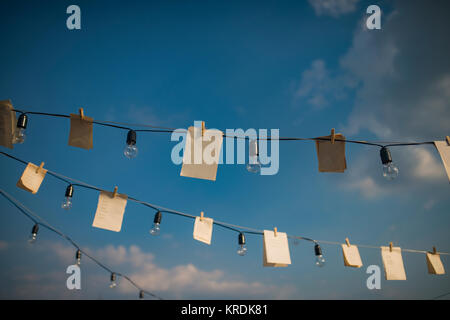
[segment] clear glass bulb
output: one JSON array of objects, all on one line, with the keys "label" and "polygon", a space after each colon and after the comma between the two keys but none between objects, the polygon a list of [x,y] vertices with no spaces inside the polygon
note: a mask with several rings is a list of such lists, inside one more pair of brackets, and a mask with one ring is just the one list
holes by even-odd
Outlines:
[{"label": "clear glass bulb", "polygon": [[136,157],[137,157],[138,153],[138,147],[137,149],[136,145],[127,144],[124,150],[124,154],[127,158],[132,159]]},{"label": "clear glass bulb", "polygon": [[77,258],[77,261],[76,263],[79,267],[81,264],[81,258]]},{"label": "clear glass bulb", "polygon": [[158,223],[154,223],[152,229],[150,230],[150,234],[154,236],[156,236],[160,234],[160,224]]},{"label": "clear glass bulb", "polygon": [[249,172],[254,173],[259,173],[261,169],[261,164],[259,161],[259,160],[258,156],[250,156],[249,158],[249,162],[246,167]]},{"label": "clear glass bulb", "polygon": [[72,208],[72,198],[70,197],[65,197],[65,199],[62,204],[61,206],[63,210],[64,209],[68,210]]},{"label": "clear glass bulb", "polygon": [[22,128],[16,127],[14,134],[14,143],[17,144],[22,144],[25,140],[26,137],[25,130],[26,129]]},{"label": "clear glass bulb", "polygon": [[115,281],[111,281],[110,285],[108,286],[111,288],[115,288],[117,285]]},{"label": "clear glass bulb", "polygon": [[316,266],[321,267],[323,267],[325,264],[325,260],[323,256],[324,255],[317,255],[316,258],[316,263],[315,261]]},{"label": "clear glass bulb", "polygon": [[237,249],[237,254],[241,256],[242,256],[246,255],[247,251],[247,248],[245,244],[241,244],[243,245],[239,245]]},{"label": "clear glass bulb", "polygon": [[390,162],[388,163],[383,165],[383,177],[387,179],[387,180],[391,180],[395,179],[398,175],[399,171],[397,167],[392,163],[394,162]]},{"label": "clear glass bulb", "polygon": [[34,244],[37,238],[37,234],[36,233],[32,233],[29,238],[28,242],[31,244]]}]

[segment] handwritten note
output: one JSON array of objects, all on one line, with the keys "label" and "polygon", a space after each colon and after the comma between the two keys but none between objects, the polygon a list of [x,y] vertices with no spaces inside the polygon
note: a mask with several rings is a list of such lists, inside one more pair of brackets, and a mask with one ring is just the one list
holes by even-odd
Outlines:
[{"label": "handwritten note", "polygon": [[204,217],[203,218],[199,217],[196,217],[194,225],[193,238],[196,240],[200,241],[209,245],[211,244],[212,233],[213,227],[213,219]]},{"label": "handwritten note", "polygon": [[101,191],[99,197],[97,208],[95,216],[93,223],[93,227],[99,228],[116,232],[120,232],[122,225],[123,218],[127,201],[127,195],[121,194],[117,194],[113,198],[113,192]]},{"label": "handwritten note", "polygon": [[406,275],[403,263],[401,252],[401,247],[393,247],[391,252],[389,247],[381,247],[381,251],[382,259],[384,267],[386,280],[406,280]]},{"label": "handwritten note", "polygon": [[288,242],[286,233],[279,232],[275,235],[274,231],[264,230],[263,241],[263,266],[268,267],[287,267],[291,262]]},{"label": "handwritten note", "polygon": [[71,146],[77,147],[85,149],[93,149],[93,118],[87,117],[85,115],[83,119],[81,119],[80,115],[74,114],[70,114],[70,131],[68,144]]},{"label": "handwritten note", "polygon": [[37,193],[45,177],[47,170],[39,167],[32,163],[28,163],[28,164],[17,183],[16,186],[33,194]]},{"label": "handwritten note", "polygon": [[350,267],[354,267],[359,268],[363,265],[361,259],[358,248],[357,246],[353,245],[348,246],[347,244],[341,244],[342,248],[344,260],[344,265]]}]

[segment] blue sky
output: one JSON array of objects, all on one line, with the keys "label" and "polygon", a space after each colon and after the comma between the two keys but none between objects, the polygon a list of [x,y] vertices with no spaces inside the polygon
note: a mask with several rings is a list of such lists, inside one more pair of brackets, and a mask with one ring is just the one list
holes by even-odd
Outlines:
[{"label": "blue sky", "polygon": [[[349,138],[387,141],[440,139],[449,134],[450,105],[450,48],[446,33],[450,23],[445,15],[448,4],[444,2],[429,7],[425,1],[376,1],[382,10],[382,30],[365,30],[366,8],[374,2],[320,0],[313,1],[156,1],[80,1],[82,30],[66,29],[68,1],[4,1],[0,4],[2,48],[0,55],[0,99],[11,99],[17,109],[70,114],[83,107],[86,115],[99,119],[185,128],[202,119],[210,128],[279,128],[281,136],[313,137],[327,135],[333,127]],[[273,229],[320,240],[343,241],[348,236],[353,243],[380,245],[394,244],[411,249],[450,251],[448,179],[433,146],[392,148],[392,155],[401,172],[397,180],[383,181],[378,148],[347,144],[347,170],[344,174],[318,173],[315,147],[312,142],[285,142],[280,144],[280,170],[276,176],[250,175],[243,165],[221,165],[215,182],[179,177],[181,167],[171,163],[170,154],[174,144],[166,133],[138,134],[139,157],[130,161],[122,155],[127,132],[94,126],[94,149],[87,151],[67,146],[70,121],[30,115],[26,143],[5,151],[63,174],[109,190],[119,185],[119,191],[155,204],[195,214],[201,211],[218,220],[263,229]],[[1,187],[100,257],[114,269],[128,274],[143,286],[165,298],[373,299],[430,298],[450,291],[449,276],[428,276],[424,254],[403,253],[408,281],[382,281],[380,291],[366,289],[367,265],[382,265],[380,251],[360,248],[364,268],[356,269],[344,268],[339,246],[322,245],[327,264],[321,269],[315,267],[311,243],[290,244],[292,265],[287,268],[262,268],[262,237],[247,236],[249,252],[244,258],[236,255],[237,235],[215,227],[211,247],[192,239],[193,220],[163,215],[162,234],[156,238],[149,235],[154,213],[129,201],[121,233],[92,228],[98,193],[75,188],[73,209],[68,213],[60,208],[66,185],[48,176],[36,196],[14,187],[24,167],[1,156]],[[82,291],[66,290],[66,267],[74,261],[75,249],[43,228],[33,249],[25,243],[32,225],[5,200],[0,200],[2,214],[0,228],[0,298],[135,299],[138,292],[122,282],[116,290],[108,289],[109,275],[85,259],[82,266]],[[445,267],[449,257],[442,256]]]}]

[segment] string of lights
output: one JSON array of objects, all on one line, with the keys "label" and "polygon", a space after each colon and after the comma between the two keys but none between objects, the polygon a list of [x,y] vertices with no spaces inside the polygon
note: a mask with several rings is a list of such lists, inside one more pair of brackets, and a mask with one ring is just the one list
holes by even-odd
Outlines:
[{"label": "string of lights", "polygon": [[[128,195],[128,200],[143,205],[156,211],[150,233],[155,236],[159,234],[161,229],[162,213],[166,213],[191,219],[195,219],[197,216],[185,212],[179,211],[142,201]],[[263,235],[265,231],[254,228],[214,220],[213,224],[228,230],[238,233],[238,255],[244,255],[247,251],[245,234]],[[70,204],[72,201],[74,187],[80,187],[101,192],[106,190],[96,187],[75,179],[65,176],[47,169],[48,174],[67,184],[64,201],[62,207],[69,210],[71,206],[67,206],[67,198],[70,198]],[[325,262],[320,244],[334,245],[341,246],[342,242],[319,240],[303,236],[291,235],[288,234],[287,237],[294,240],[302,240],[314,243],[314,252],[316,259],[316,264],[321,267]],[[28,162],[8,154],[0,151],[2,155],[26,165]],[[425,254],[432,251],[410,249],[406,249],[402,248],[402,252],[418,253]],[[353,243],[356,246],[371,249],[380,249],[380,246],[359,244]],[[450,255],[450,253],[444,252],[437,252],[441,255]]]},{"label": "string of lights", "polygon": [[117,276],[124,278],[139,291],[139,298],[143,299],[145,294],[157,299],[162,300],[162,298],[157,295],[142,288],[128,276],[119,272],[114,271],[96,258],[84,250],[70,237],[50,224],[38,215],[32,211],[12,196],[0,188],[0,194],[5,198],[23,214],[30,219],[34,223],[29,240],[30,243],[34,243],[37,239],[37,235],[39,230],[39,226],[41,226],[56,234],[69,242],[76,250],[75,256],[77,265],[80,266],[82,254],[87,257],[100,267],[110,273],[110,287],[113,288],[117,286],[116,280]]}]

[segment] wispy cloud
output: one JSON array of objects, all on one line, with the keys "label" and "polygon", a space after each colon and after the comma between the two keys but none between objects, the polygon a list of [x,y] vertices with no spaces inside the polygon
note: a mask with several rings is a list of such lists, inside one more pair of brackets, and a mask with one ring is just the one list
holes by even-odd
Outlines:
[{"label": "wispy cloud", "polygon": [[310,5],[314,8],[315,12],[318,16],[325,15],[331,16],[336,18],[342,15],[356,11],[356,5],[359,0],[309,0]]}]

